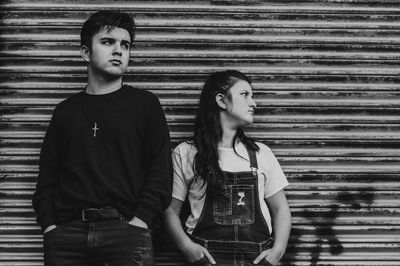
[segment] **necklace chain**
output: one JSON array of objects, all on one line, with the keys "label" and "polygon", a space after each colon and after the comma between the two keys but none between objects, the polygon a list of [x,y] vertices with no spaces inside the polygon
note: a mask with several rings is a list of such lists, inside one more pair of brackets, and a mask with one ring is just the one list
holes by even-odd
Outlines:
[{"label": "necklace chain", "polygon": [[[92,120],[89,115],[87,102],[85,99],[86,94],[85,96],[84,94],[83,104],[84,114],[87,120],[92,124],[93,124],[93,128],[90,129],[93,130],[93,137],[95,138],[97,135],[97,131],[100,131],[99,123],[101,123],[108,113],[119,92],[123,87],[125,85],[121,85],[121,88],[116,91],[106,107],[103,112],[97,120]],[[87,85],[85,88],[85,92],[87,87]]]}]

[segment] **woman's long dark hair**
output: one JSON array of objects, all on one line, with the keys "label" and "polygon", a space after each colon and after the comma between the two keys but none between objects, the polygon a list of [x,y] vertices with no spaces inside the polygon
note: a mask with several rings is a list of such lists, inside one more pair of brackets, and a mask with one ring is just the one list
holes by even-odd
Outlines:
[{"label": "woman's long dark hair", "polygon": [[[220,108],[216,101],[216,95],[220,93],[226,95],[231,87],[241,80],[245,81],[251,84],[251,80],[241,72],[233,70],[225,70],[227,71],[215,72],[209,76],[202,90],[201,96],[194,129],[194,144],[197,150],[197,154],[195,155],[194,168],[196,179],[200,177],[206,182],[211,183],[212,188],[218,190],[221,188],[224,182],[224,176],[218,162],[218,144],[223,136],[222,128],[220,124]],[[254,140],[246,136],[241,128],[238,128],[232,144],[234,149],[237,138],[250,150],[258,151],[259,149]]]}]

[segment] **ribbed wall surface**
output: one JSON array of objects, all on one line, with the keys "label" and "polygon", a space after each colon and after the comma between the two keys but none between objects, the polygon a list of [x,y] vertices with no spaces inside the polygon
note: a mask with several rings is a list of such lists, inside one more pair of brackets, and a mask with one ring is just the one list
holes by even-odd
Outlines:
[{"label": "ribbed wall surface", "polygon": [[[218,1],[16,1],[1,1],[0,61],[0,138],[0,265],[42,265],[42,237],[31,207],[31,198],[36,180],[40,145],[54,106],[63,99],[83,88],[86,81],[86,68],[79,54],[79,31],[84,20],[93,12],[102,9],[119,8],[134,14],[138,25],[136,40],[126,83],[155,92],[164,106],[174,144],[190,137],[197,102],[202,84],[208,74],[213,71],[232,68],[241,70],[253,78],[257,105],[255,124],[247,130],[250,135],[268,144],[278,157],[291,184],[287,193],[293,216],[293,229],[287,253],[281,265],[400,265],[400,5],[397,0],[258,1],[254,0]],[[179,253],[168,242],[156,254],[159,265],[184,265]]]}]

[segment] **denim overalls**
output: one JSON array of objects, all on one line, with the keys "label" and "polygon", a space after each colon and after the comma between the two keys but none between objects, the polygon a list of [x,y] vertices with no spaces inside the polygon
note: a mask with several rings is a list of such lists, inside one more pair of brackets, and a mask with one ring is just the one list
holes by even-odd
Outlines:
[{"label": "denim overalls", "polygon": [[[238,266],[253,265],[252,262],[262,251],[272,247],[272,240],[268,227],[261,210],[258,187],[258,177],[257,170],[258,166],[255,151],[247,149],[250,160],[250,167],[251,171],[245,172],[224,172],[225,176],[225,181],[222,190],[223,195],[212,191],[211,186],[207,186],[205,203],[198,222],[191,236],[193,241],[207,248],[216,261],[217,265],[234,265]],[[209,265],[204,257],[203,260],[194,263],[191,265]],[[267,261],[263,260],[257,265],[270,265]]]}]

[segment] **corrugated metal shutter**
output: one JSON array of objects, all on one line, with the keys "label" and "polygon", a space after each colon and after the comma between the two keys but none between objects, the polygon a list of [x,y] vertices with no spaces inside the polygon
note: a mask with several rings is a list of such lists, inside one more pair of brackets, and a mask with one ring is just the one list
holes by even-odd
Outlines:
[{"label": "corrugated metal shutter", "polygon": [[[0,62],[0,137],[0,265],[42,265],[42,238],[31,207],[31,199],[38,169],[37,162],[41,142],[55,103],[82,89],[85,83],[85,67],[79,55],[79,31],[82,23],[92,12],[102,9],[119,8],[135,14],[138,32],[126,83],[155,92],[164,106],[174,143],[189,138],[201,85],[208,73],[217,70],[232,68],[241,70],[253,77],[258,106],[254,125],[247,131],[271,147],[278,157],[291,183],[287,193],[293,215],[293,229],[290,242],[283,265],[400,265],[400,77],[400,3],[395,0],[335,0],[259,1],[253,0],[219,1],[65,1],[26,1],[8,0],[1,3]],[[182,265],[182,257],[168,242],[157,254],[158,265]]]}]

